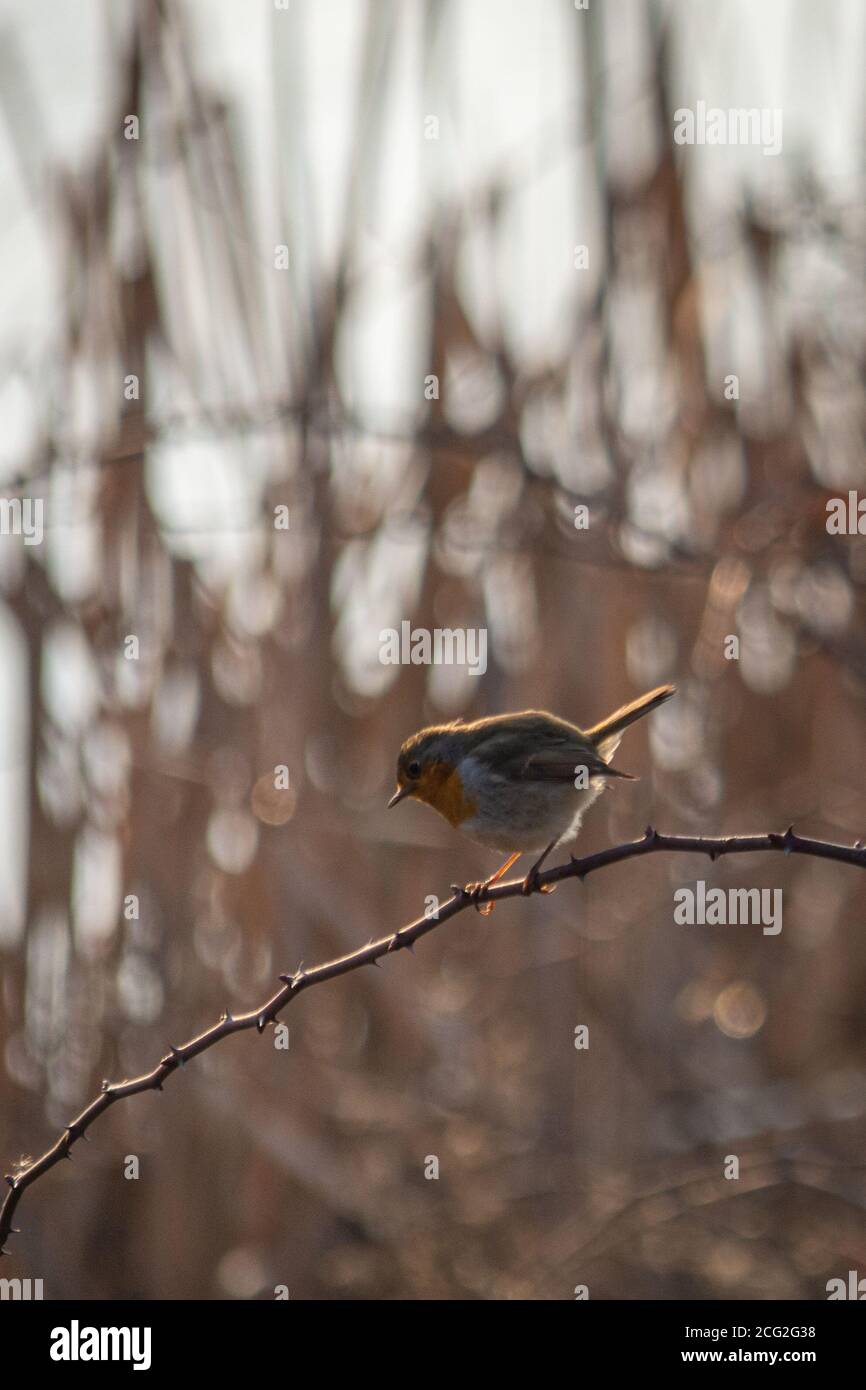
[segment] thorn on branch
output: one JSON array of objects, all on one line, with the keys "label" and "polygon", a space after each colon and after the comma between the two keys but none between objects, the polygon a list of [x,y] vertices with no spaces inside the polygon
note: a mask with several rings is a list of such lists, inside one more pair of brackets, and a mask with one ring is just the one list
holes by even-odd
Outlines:
[{"label": "thorn on branch", "polygon": [[304,961],[302,960],[293,975],[282,974],[278,977],[284,984],[292,990],[298,988],[305,977],[303,969]]}]

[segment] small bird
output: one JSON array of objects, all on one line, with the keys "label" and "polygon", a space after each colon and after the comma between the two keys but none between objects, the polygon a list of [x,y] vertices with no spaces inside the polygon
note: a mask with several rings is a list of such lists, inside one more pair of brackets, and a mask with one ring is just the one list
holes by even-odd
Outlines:
[{"label": "small bird", "polygon": [[540,867],[554,848],[577,837],[584,814],[612,778],[636,780],[609,765],[626,728],[673,696],[676,687],[665,684],[639,697],[586,730],[549,713],[532,710],[425,728],[409,737],[401,746],[397,766],[397,788],[387,805],[392,807],[409,796],[424,802],[475,841],[509,856],[501,868],[484,882],[467,885],[465,891],[474,897],[477,910],[488,916],[494,905],[477,901],[483,890],[498,882],[524,852],[542,852],[522,883],[526,894],[537,890]]}]

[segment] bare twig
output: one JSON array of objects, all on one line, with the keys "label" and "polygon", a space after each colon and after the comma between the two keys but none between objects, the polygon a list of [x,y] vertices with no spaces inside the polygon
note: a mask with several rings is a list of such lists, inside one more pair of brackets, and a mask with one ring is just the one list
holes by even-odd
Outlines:
[{"label": "bare twig", "polygon": [[[5,1178],[9,1188],[0,1213],[0,1254],[5,1254],[5,1241],[14,1230],[12,1220],[23,1191],[61,1160],[71,1157],[70,1150],[102,1113],[118,1101],[148,1090],[161,1090],[165,1081],[180,1067],[230,1034],[256,1028],[261,1033],[301,991],[368,965],[378,965],[381,958],[404,949],[412,949],[417,940],[477,902],[498,901],[525,894],[528,885],[517,878],[474,893],[453,884],[455,894],[437,910],[349,954],[306,970],[302,963],[293,974],[280,976],[282,987],[257,1009],[234,1017],[228,1009],[216,1024],[180,1046],[172,1045],[153,1070],[131,1080],[103,1083],[101,1093],[69,1124],[54,1144],[38,1159]],[[849,846],[798,836],[791,827],[783,833],[720,837],[666,835],[649,826],[642,838],[570,861],[539,874],[529,888],[532,893],[569,878],[581,879],[601,868],[644,854],[665,851],[706,854],[713,860],[727,854],[772,851],[818,857],[866,868],[866,847],[862,842]]]}]

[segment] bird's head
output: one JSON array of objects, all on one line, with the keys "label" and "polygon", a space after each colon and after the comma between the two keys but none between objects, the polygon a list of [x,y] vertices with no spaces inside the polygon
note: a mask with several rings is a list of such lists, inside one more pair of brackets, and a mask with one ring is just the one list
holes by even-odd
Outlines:
[{"label": "bird's head", "polygon": [[428,804],[454,822],[462,817],[464,808],[456,806],[455,797],[460,791],[453,776],[461,755],[460,749],[455,746],[455,734],[459,728],[459,723],[427,728],[414,734],[403,743],[397,760],[397,787],[388,804],[390,808],[409,796]]}]

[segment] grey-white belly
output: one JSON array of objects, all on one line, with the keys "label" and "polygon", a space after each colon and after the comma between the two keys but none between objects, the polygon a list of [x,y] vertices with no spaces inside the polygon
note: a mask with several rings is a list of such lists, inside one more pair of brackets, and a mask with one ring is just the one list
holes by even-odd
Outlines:
[{"label": "grey-white belly", "polygon": [[[480,806],[475,815],[462,823],[460,829],[476,841],[506,855],[515,851],[539,853],[553,841],[566,844],[577,836],[583,815],[604,789],[603,781],[592,781],[587,789],[576,789],[572,783],[540,782],[527,781],[516,785],[513,780],[496,778],[493,782],[488,769],[479,770],[473,759],[467,757],[459,767],[465,791]],[[483,797],[478,790],[478,781],[483,775],[485,790]]]}]

